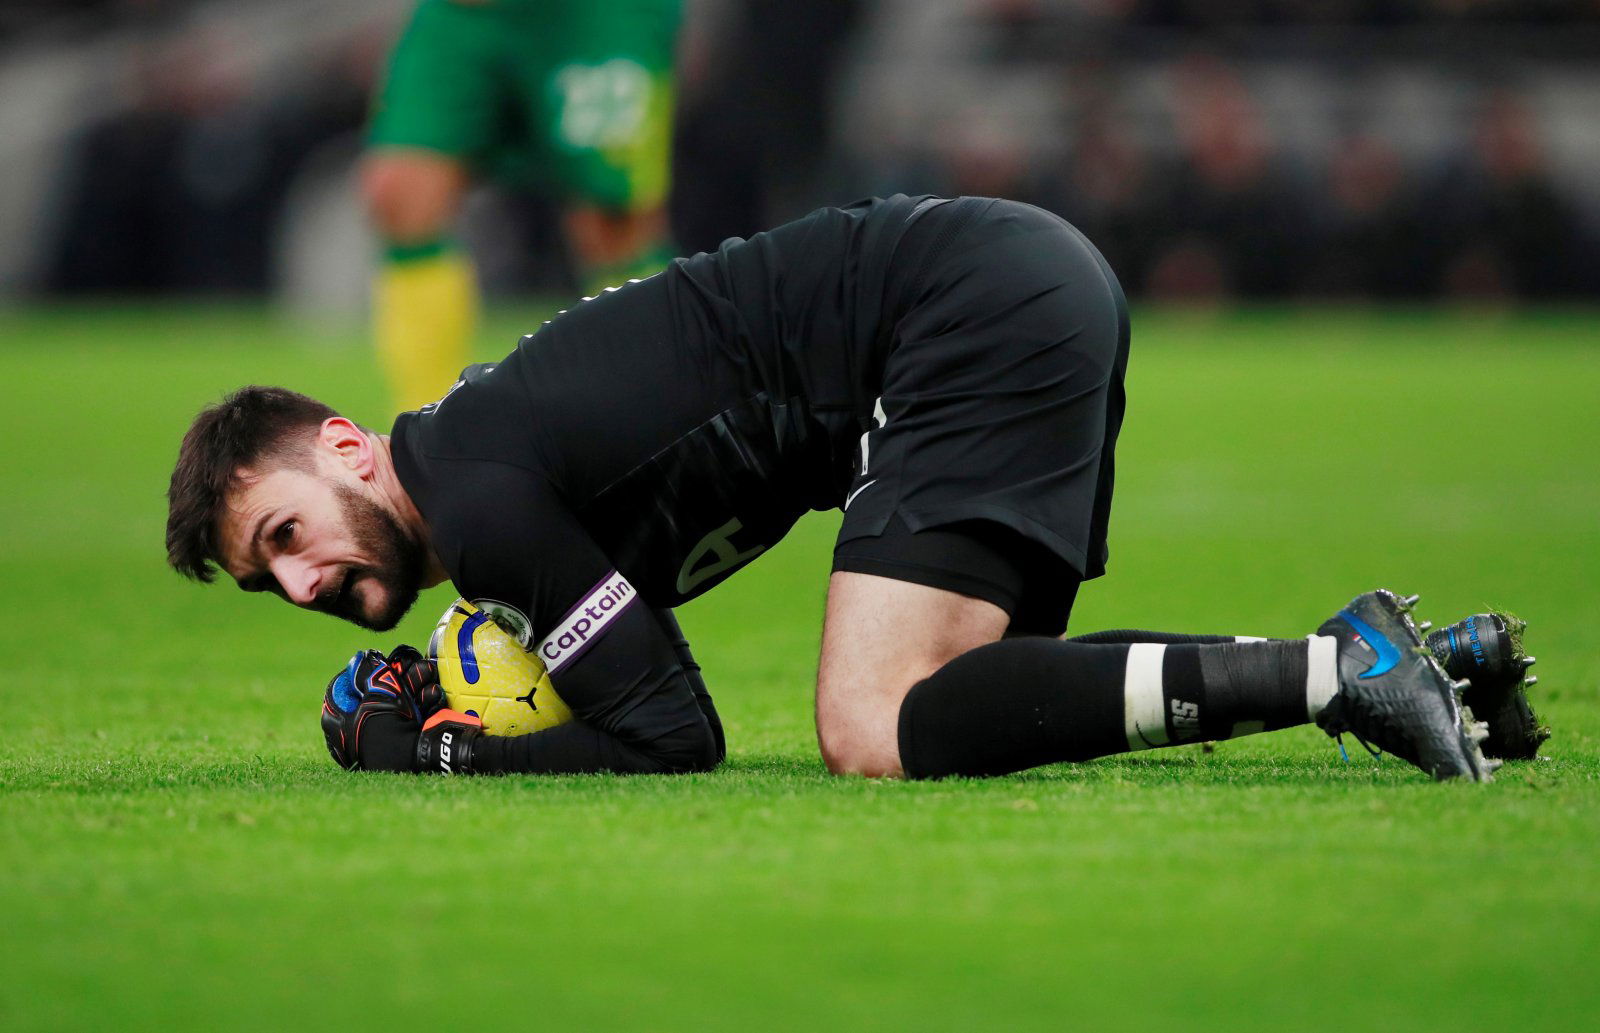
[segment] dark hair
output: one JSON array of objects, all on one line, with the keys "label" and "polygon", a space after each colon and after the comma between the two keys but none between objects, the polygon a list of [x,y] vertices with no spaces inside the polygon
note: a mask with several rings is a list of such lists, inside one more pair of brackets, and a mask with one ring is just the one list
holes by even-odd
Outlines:
[{"label": "dark hair", "polygon": [[267,464],[281,465],[287,460],[309,454],[312,434],[326,419],[340,415],[334,409],[310,397],[282,388],[247,385],[200,412],[183,439],[168,491],[169,512],[166,530],[168,564],[186,576],[207,584],[216,579],[213,561],[220,558],[218,531],[222,511],[243,467],[259,471]]}]

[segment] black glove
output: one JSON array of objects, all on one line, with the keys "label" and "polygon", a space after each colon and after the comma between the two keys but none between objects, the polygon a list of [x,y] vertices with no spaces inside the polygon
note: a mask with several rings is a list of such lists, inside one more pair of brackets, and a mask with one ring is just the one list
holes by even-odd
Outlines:
[{"label": "black glove", "polygon": [[399,646],[386,657],[374,650],[360,651],[329,683],[323,703],[321,722],[328,748],[335,762],[350,770],[361,768],[386,771],[470,773],[471,740],[482,731],[477,719],[445,709],[445,697],[438,680],[436,665],[409,646]]}]

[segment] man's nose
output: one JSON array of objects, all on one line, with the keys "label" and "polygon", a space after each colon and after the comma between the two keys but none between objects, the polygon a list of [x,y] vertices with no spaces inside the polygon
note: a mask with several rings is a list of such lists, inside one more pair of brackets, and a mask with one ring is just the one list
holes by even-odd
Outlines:
[{"label": "man's nose", "polygon": [[288,600],[299,606],[309,606],[315,601],[322,575],[310,564],[296,557],[281,557],[271,562],[272,572]]}]

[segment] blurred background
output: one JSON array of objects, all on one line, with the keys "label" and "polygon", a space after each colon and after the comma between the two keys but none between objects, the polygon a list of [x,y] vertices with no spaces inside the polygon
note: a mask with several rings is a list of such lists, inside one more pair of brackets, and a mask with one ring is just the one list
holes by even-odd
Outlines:
[{"label": "blurred background", "polygon": [[[1393,299],[1568,300],[1600,297],[1600,0],[688,0],[679,48],[671,228],[681,250],[702,250],[826,204],[895,191],[1003,195],[1033,202],[1070,218],[1101,246],[1134,298],[1189,301]],[[412,5],[404,0],[5,0],[0,14],[0,299],[163,295],[269,298],[293,311],[359,314],[365,310],[374,244],[358,198],[356,169],[374,81]],[[485,185],[472,192],[461,226],[490,297],[571,294],[575,280],[549,199]]]}]

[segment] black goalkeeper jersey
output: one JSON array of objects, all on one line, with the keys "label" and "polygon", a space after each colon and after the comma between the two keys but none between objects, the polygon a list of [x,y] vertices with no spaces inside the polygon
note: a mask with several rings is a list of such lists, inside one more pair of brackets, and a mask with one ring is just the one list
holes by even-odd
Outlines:
[{"label": "black goalkeeper jersey", "polygon": [[925,213],[950,201],[898,196],[820,211],[769,232],[673,263],[664,272],[583,301],[524,338],[504,361],[470,368],[442,400],[397,418],[391,440],[398,476],[430,527],[433,546],[461,595],[520,611],[529,641],[585,729],[523,736],[518,770],[664,770],[686,764],[660,743],[699,735],[684,660],[654,610],[674,606],[713,587],[780,539],[805,511],[841,506],[855,471],[858,438],[870,424],[895,321],[912,299],[923,252],[933,249],[940,234],[906,235]]}]

